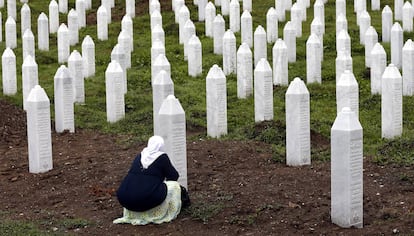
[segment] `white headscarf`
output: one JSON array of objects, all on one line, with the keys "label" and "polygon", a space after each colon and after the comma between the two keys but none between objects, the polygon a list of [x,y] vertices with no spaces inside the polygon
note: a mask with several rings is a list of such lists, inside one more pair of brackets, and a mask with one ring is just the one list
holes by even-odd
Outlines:
[{"label": "white headscarf", "polygon": [[144,169],[147,169],[149,165],[150,165],[161,155],[165,153],[162,150],[164,146],[164,141],[162,137],[160,136],[152,136],[148,141],[147,147],[144,148],[141,153],[141,163]]}]

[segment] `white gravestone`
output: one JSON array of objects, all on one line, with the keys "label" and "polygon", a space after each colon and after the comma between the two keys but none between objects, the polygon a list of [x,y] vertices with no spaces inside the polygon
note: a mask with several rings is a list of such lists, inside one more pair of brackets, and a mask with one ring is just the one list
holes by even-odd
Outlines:
[{"label": "white gravestone", "polygon": [[252,17],[249,11],[244,11],[241,17],[241,40],[242,44],[243,42],[247,43],[250,48],[254,47],[253,46],[253,30]]},{"label": "white gravestone", "polygon": [[87,10],[91,10],[92,6],[92,0],[85,0],[85,9]]},{"label": "white gravestone", "polygon": [[103,41],[108,39],[108,24],[107,15],[108,13],[105,7],[104,6],[100,6],[98,9],[97,14],[97,35],[98,39]]},{"label": "white gravestone", "polygon": [[278,39],[274,45],[273,50],[272,48],[273,64],[273,80],[274,85],[278,85],[287,86],[288,84],[288,51],[287,47],[285,43],[282,39]]},{"label": "white gravestone", "polygon": [[346,30],[342,30],[337,36],[336,41],[336,50],[338,54],[341,51],[343,51],[348,54],[351,55],[351,39],[347,31]]},{"label": "white gravestone", "polygon": [[359,228],[363,228],[363,129],[355,113],[348,108],[344,108],[337,116],[331,130],[331,219],[333,223],[345,228],[354,227]]},{"label": "white gravestone", "polygon": [[215,7],[216,6],[221,6],[221,0],[214,0]]},{"label": "white gravestone", "polygon": [[403,31],[399,23],[397,22],[392,26],[391,31],[391,63],[395,65],[397,68],[401,68],[402,64],[401,62],[402,58],[403,37]]},{"label": "white gravestone", "polygon": [[267,120],[272,120],[274,116],[273,113],[273,85],[272,70],[268,62],[264,57],[258,63],[254,71],[254,102],[255,118],[255,122],[259,122]]},{"label": "white gravestone", "polygon": [[354,113],[355,111],[356,116],[359,117],[359,96],[358,83],[355,78],[354,74],[350,71],[349,70],[345,70],[342,74],[336,86],[336,95],[337,113],[338,113],[345,107],[349,107]]},{"label": "white gravestone", "polygon": [[394,0],[394,14],[395,20],[401,21],[402,19],[402,14],[403,4],[403,0]]},{"label": "white gravestone", "polygon": [[215,17],[215,18],[213,22],[213,27],[214,33],[213,31],[214,37],[213,35],[214,50],[214,54],[216,54],[221,55],[223,51],[223,47],[222,49],[223,43],[223,38],[225,31],[225,22],[223,17],[219,14]]},{"label": "white gravestone", "polygon": [[360,21],[359,28],[360,44],[364,45],[365,41],[365,35],[366,31],[371,24],[371,19],[369,13],[365,11],[364,11],[360,13],[361,15]]},{"label": "white gravestone", "polygon": [[404,46],[402,50],[402,67],[403,89],[403,95],[406,96],[410,96],[414,95],[414,44],[412,40],[408,39],[404,45]]},{"label": "white gravestone", "polygon": [[405,3],[402,10],[402,21],[403,31],[408,32],[412,32],[413,30],[413,8],[409,2],[405,2]]},{"label": "white gravestone", "polygon": [[165,54],[165,46],[163,45],[161,41],[157,40],[152,44],[151,51],[151,65],[155,64],[154,63],[156,58],[161,54]]},{"label": "white gravestone", "polygon": [[74,50],[70,55],[68,59],[68,68],[72,77],[73,81],[74,98],[74,102],[83,104],[85,101],[85,88],[84,84],[83,59],[80,53],[76,50]]},{"label": "white gravestone", "polygon": [[336,67],[336,82],[337,84],[340,78],[340,77],[345,70],[353,71],[353,60],[351,56],[347,52],[343,51],[339,51],[337,54],[337,57],[335,61]]},{"label": "white gravestone", "polygon": [[286,44],[288,51],[288,62],[296,62],[296,32],[294,28],[292,28],[293,26],[289,20],[285,25],[283,31],[283,39]]},{"label": "white gravestone", "polygon": [[311,154],[310,131],[310,97],[309,92],[304,82],[300,78],[296,77],[290,84],[285,94],[286,112],[286,164],[289,166],[294,166],[311,165]]},{"label": "white gravestone", "polygon": [[29,29],[27,29],[22,37],[23,59],[26,58],[27,55],[32,55],[30,56],[35,57],[35,41],[34,36],[31,30]]},{"label": "white gravestone", "polygon": [[320,59],[322,47],[318,36],[315,34],[311,34],[308,39],[306,43],[306,67],[307,83],[317,83],[321,84],[322,80],[321,75],[321,59]]},{"label": "white gravestone", "polygon": [[207,135],[214,138],[218,138],[223,135],[227,135],[227,94],[226,79],[225,75],[220,67],[214,64],[210,69],[207,75],[206,79],[206,83],[207,119]]},{"label": "white gravestone", "polygon": [[179,15],[179,42],[180,44],[184,44],[184,28],[186,23],[190,18],[190,13],[188,7],[184,5],[185,6],[182,6],[178,13]]},{"label": "white gravestone", "polygon": [[386,138],[389,139],[401,136],[403,127],[402,126],[403,115],[402,102],[402,78],[400,73],[397,67],[392,64],[390,64],[385,70],[382,77],[381,85],[382,89],[381,94],[381,122],[382,138]]},{"label": "white gravestone", "polygon": [[212,2],[208,2],[205,8],[205,35],[209,37],[213,37],[213,22],[216,15],[216,9],[213,3]]},{"label": "white gravestone", "polygon": [[284,4],[283,4],[285,8],[286,11],[290,11],[292,6],[292,0],[284,0]]},{"label": "white gravestone", "polygon": [[[112,12],[111,8],[110,3],[111,5],[110,0],[101,0],[101,7],[102,5],[105,9],[107,13],[106,16],[108,25],[109,24],[112,22],[112,16],[111,18]],[[99,8],[98,9],[99,11]]]},{"label": "white gravestone", "polygon": [[230,7],[230,0],[221,0],[221,13],[223,16],[227,16],[229,15]]},{"label": "white gravestone", "polygon": [[130,16],[131,18],[135,18],[135,0],[126,0],[126,7],[125,5],[126,10],[126,14]]},{"label": "white gravestone", "polygon": [[266,33],[264,29],[260,24],[256,29],[254,33],[254,65],[256,66],[262,57],[263,58],[267,59],[267,38]]},{"label": "white gravestone", "polygon": [[78,15],[76,11],[77,10],[71,9],[68,14],[67,17],[68,27],[70,40],[70,44],[71,46],[76,45],[79,41],[79,32],[78,19]]},{"label": "white gravestone", "polygon": [[7,14],[8,12],[7,16],[10,17],[12,17],[16,22],[17,18],[17,14],[16,5],[16,0],[7,0]]},{"label": "white gravestone", "polygon": [[229,21],[230,29],[235,33],[239,32],[240,30],[240,20],[241,22],[240,15],[240,8],[239,1],[237,0],[231,0],[230,4]]},{"label": "white gravestone", "polygon": [[5,24],[5,39],[6,47],[13,49],[17,47],[17,39],[16,24],[15,19],[14,21],[13,17],[8,17]]},{"label": "white gravestone", "polygon": [[89,35],[86,35],[82,42],[82,57],[84,60],[84,77],[87,78],[95,75],[95,45],[92,39]]},{"label": "white gravestone", "polygon": [[290,21],[294,28],[296,33],[296,37],[301,37],[302,35],[302,19],[301,10],[296,2],[292,7],[291,10],[291,21]]},{"label": "white gravestone", "polygon": [[383,9],[382,14],[382,41],[385,42],[390,42],[391,32],[391,30],[393,22],[393,13],[391,9],[387,4]]},{"label": "white gravestone", "polygon": [[153,29],[157,24],[161,26],[162,26],[162,16],[160,12],[156,10],[157,11],[154,11],[151,15],[150,22],[151,28],[152,31]]},{"label": "white gravestone", "polygon": [[319,18],[323,26],[323,32],[325,32],[325,15],[324,4],[322,0],[316,0],[314,4],[314,18]]},{"label": "white gravestone", "polygon": [[370,67],[371,61],[371,51],[373,47],[378,41],[378,35],[374,27],[370,26],[367,30],[365,34],[365,65],[366,67]]},{"label": "white gravestone", "polygon": [[127,15],[124,15],[121,21],[121,31],[125,31],[128,34],[129,38],[129,48],[132,53],[134,50],[133,41],[134,43],[133,36],[133,22],[130,16],[126,14]]},{"label": "white gravestone", "polygon": [[62,64],[63,63],[67,62],[67,58],[69,57],[70,49],[70,38],[69,31],[65,24],[63,23],[62,23],[58,30],[57,34],[58,54],[58,63]]},{"label": "white gravestone", "polygon": [[156,134],[160,132],[159,128],[160,124],[158,118],[158,116],[159,110],[165,98],[169,95],[174,95],[174,84],[169,74],[163,70],[162,70],[156,77],[152,86],[153,102],[153,130],[154,134]]},{"label": "white gravestone", "polygon": [[270,43],[275,43],[278,38],[278,19],[276,11],[272,6],[267,12],[266,16],[267,38],[267,42]]},{"label": "white gravestone", "polygon": [[42,51],[49,51],[49,22],[47,17],[45,13],[42,12],[39,16],[37,22],[38,45],[38,49]]},{"label": "white gravestone", "polygon": [[149,14],[150,14],[155,10],[157,10],[161,12],[161,6],[159,1],[157,0],[150,0],[149,10]]},{"label": "white gravestone", "polygon": [[379,11],[380,9],[380,0],[371,0],[371,10],[374,11]]},{"label": "white gravestone", "polygon": [[253,62],[252,53],[249,46],[248,47],[247,43],[242,43],[239,48],[237,52],[237,97],[242,99],[246,98],[251,95],[252,95],[253,91]]},{"label": "white gravestone", "polygon": [[161,70],[165,70],[171,77],[171,66],[167,58],[164,54],[160,54],[155,60],[154,63],[151,68],[151,82],[152,84],[157,75]]},{"label": "white gravestone", "polygon": [[123,51],[124,52],[126,61],[125,62],[125,68],[122,68],[125,70],[131,68],[131,52],[132,54],[131,45],[131,39],[129,33],[125,30],[121,30],[121,31],[118,36],[118,43]]},{"label": "white gravestone", "polygon": [[175,23],[179,23],[179,12],[182,7],[183,6],[185,5],[184,0],[176,0],[172,2],[175,2],[174,10],[175,16]]},{"label": "white gravestone", "polygon": [[336,6],[336,17],[337,17],[342,14],[343,15],[345,16],[346,14],[346,0],[336,0],[335,4]]},{"label": "white gravestone", "polygon": [[8,47],[4,50],[4,51],[2,55],[2,76],[3,94],[6,95],[15,95],[17,92],[17,85],[16,64],[16,57],[13,51],[13,50]]},{"label": "white gravestone", "polygon": [[51,0],[49,6],[49,29],[50,33],[56,33],[59,27],[59,13],[58,4],[55,0]]},{"label": "white gravestone", "polygon": [[174,95],[169,95],[163,102],[161,106],[159,111],[160,133],[156,134],[162,136],[164,140],[165,144],[165,151],[170,158],[173,165],[177,170],[179,174],[178,183],[188,189],[187,168],[187,161],[186,138],[186,124],[185,113],[178,99],[176,99]]},{"label": "white gravestone", "polygon": [[151,38],[153,44],[156,40],[160,40],[165,46],[165,33],[161,25],[156,25],[152,31],[151,34]]},{"label": "white gravestone", "polygon": [[68,0],[58,0],[59,6],[59,11],[60,13],[64,13],[64,14],[68,13]]},{"label": "white gravestone", "polygon": [[371,84],[370,82],[371,89],[371,94],[381,94],[381,85],[382,75],[387,65],[387,56],[385,51],[383,47],[380,43],[376,43],[372,49],[371,52],[371,58],[372,58],[370,66],[371,66],[370,73]]},{"label": "white gravestone", "polygon": [[51,125],[50,105],[50,101],[44,89],[37,85],[31,90],[27,100],[27,129],[28,147],[29,169],[29,173],[39,173],[46,172],[53,169],[52,150]]},{"label": "white gravestone", "polygon": [[20,12],[21,20],[21,35],[23,35],[26,30],[27,29],[31,29],[31,11],[29,5],[25,3],[22,7]]},{"label": "white gravestone", "polygon": [[0,11],[0,42],[4,41],[3,40],[3,24],[2,15]]},{"label": "white gravestone", "polygon": [[236,54],[237,56],[236,47],[236,38],[233,32],[229,29],[230,30],[227,30],[223,37],[223,71],[225,75],[229,75],[232,73],[236,73],[237,71],[237,60]]},{"label": "white gravestone", "polygon": [[323,47],[324,49],[323,43],[323,39],[324,35],[323,30],[323,26],[320,21],[319,18],[314,18],[311,24],[311,34],[315,34],[319,39],[320,45],[320,51],[319,49],[320,54],[319,58],[321,61],[322,63],[323,59]]},{"label": "white gravestone", "polygon": [[34,86],[38,84],[38,66],[34,59],[30,54],[29,56],[25,57],[24,61],[22,65],[22,84],[23,102],[23,106],[24,110],[27,110],[27,96],[28,98],[30,92]]},{"label": "white gravestone", "polygon": [[65,65],[61,65],[58,69],[54,77],[54,93],[55,115],[55,128],[57,133],[65,132],[63,130],[69,130],[69,132],[73,133],[75,132],[74,119],[74,101],[73,96],[74,92],[73,87],[73,78],[70,73],[68,69]]},{"label": "white gravestone", "polygon": [[116,61],[121,67],[123,75],[123,82],[124,80],[123,89],[125,95],[127,92],[127,71],[126,66],[127,60],[125,52],[121,45],[119,43],[115,45],[111,53],[111,61]]},{"label": "white gravestone", "polygon": [[346,17],[343,15],[339,15],[336,20],[336,35],[337,35],[343,30],[348,31],[348,25]]},{"label": "white gravestone", "polygon": [[198,76],[202,74],[202,46],[201,42],[197,36],[193,34],[191,38],[189,39],[188,44],[188,74],[193,77],[194,77]]},{"label": "white gravestone", "polygon": [[195,26],[193,22],[189,19],[186,23],[184,27],[184,34],[183,38],[184,42],[184,60],[187,60],[188,58],[188,44],[189,40],[192,36],[196,34]]},{"label": "white gravestone", "polygon": [[278,21],[282,21],[281,22],[285,21],[286,16],[285,15],[285,8],[283,2],[284,4],[284,0],[275,0],[275,8],[277,12],[278,17]]},{"label": "white gravestone", "polygon": [[85,0],[76,0],[75,4],[75,8],[78,15],[78,24],[79,28],[82,28],[86,27],[86,15],[85,4]]},{"label": "white gravestone", "polygon": [[203,21],[205,20],[205,8],[207,4],[207,0],[200,0],[198,4],[198,21],[202,22]]},{"label": "white gravestone", "polygon": [[105,72],[106,101],[106,105],[107,121],[110,123],[114,123],[124,118],[125,114],[124,86],[123,71],[121,67],[117,61],[111,61],[108,66]]},{"label": "white gravestone", "polygon": [[3,8],[5,3],[4,4],[4,0],[0,0],[0,8]]},{"label": "white gravestone", "polygon": [[252,0],[244,0],[242,1],[243,5],[242,3],[243,7],[243,11],[247,10],[247,11],[251,12],[252,10]]}]

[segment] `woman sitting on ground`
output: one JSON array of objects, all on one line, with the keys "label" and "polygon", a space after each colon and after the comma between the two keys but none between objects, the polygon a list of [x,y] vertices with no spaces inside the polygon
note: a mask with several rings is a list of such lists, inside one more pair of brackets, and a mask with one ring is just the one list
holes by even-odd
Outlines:
[{"label": "woman sitting on ground", "polygon": [[124,208],[123,217],[115,220],[114,223],[130,223],[136,225],[143,225],[151,223],[159,224],[165,222],[169,222],[177,217],[181,208],[181,188],[177,180],[179,176],[178,172],[171,163],[167,154],[163,152],[164,141],[162,137],[158,136],[153,136],[148,140],[148,145],[135,159],[128,173],[122,182],[117,192],[118,201]]}]

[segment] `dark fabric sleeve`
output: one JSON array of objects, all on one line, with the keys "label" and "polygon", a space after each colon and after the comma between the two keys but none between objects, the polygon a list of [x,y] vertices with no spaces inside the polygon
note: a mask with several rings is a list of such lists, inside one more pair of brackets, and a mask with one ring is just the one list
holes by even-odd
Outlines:
[{"label": "dark fabric sleeve", "polygon": [[165,175],[167,181],[168,180],[177,181],[179,177],[179,175],[177,171],[173,165],[172,164],[167,154],[163,154],[162,156],[163,160],[163,171]]}]

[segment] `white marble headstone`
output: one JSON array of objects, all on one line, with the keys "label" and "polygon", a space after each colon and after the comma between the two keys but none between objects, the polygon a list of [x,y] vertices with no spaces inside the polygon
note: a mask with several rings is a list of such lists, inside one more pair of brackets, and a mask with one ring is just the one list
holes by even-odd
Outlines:
[{"label": "white marble headstone", "polygon": [[27,28],[31,30],[31,11],[29,5],[25,3],[21,8],[20,14],[21,18],[21,35],[23,35]]},{"label": "white marble headstone", "polygon": [[161,55],[158,55],[154,62],[154,63],[151,67],[151,82],[152,84],[157,75],[160,71],[165,70],[171,77],[171,66],[167,58],[164,54],[159,54]]},{"label": "white marble headstone", "polygon": [[287,86],[288,84],[288,50],[286,44],[282,39],[278,39],[274,45],[272,50],[273,62],[273,80],[274,85],[278,85]]},{"label": "white marble headstone", "polygon": [[38,49],[42,51],[49,51],[49,21],[45,13],[42,12],[39,16],[37,22],[37,27],[38,45]]},{"label": "white marble headstone", "polygon": [[397,67],[392,64],[390,64],[385,70],[383,74],[381,84],[382,88],[381,97],[381,122],[382,138],[386,138],[390,139],[396,137],[401,136],[403,127],[402,124],[403,117],[402,102],[402,78],[400,73]]},{"label": "white marble headstone", "polygon": [[220,56],[223,52],[223,47],[222,49],[223,43],[223,38],[225,31],[225,22],[223,17],[221,16],[223,15],[218,14],[215,18],[213,22],[213,32],[214,54],[219,54]]},{"label": "white marble headstone", "polygon": [[65,24],[63,22],[59,27],[57,34],[58,54],[58,63],[62,64],[63,63],[67,62],[68,56],[69,58],[70,48],[70,38],[69,31]]},{"label": "white marble headstone", "polygon": [[68,14],[67,17],[68,27],[70,40],[70,44],[71,46],[76,45],[79,41],[79,33],[78,16],[77,12],[75,9],[71,9]]},{"label": "white marble headstone", "polygon": [[154,81],[152,85],[153,103],[153,116],[154,134],[156,134],[160,132],[159,127],[161,124],[159,123],[158,116],[159,110],[165,98],[169,95],[174,95],[174,84],[170,76],[166,71],[162,70],[158,73],[158,74]]},{"label": "white marble headstone", "polygon": [[86,35],[82,42],[82,57],[84,61],[85,64],[84,69],[84,77],[87,78],[95,75],[95,45],[92,38],[88,35]]},{"label": "white marble headstone", "polygon": [[244,41],[251,49],[253,46],[253,28],[252,17],[249,11],[244,11],[241,17],[241,40],[242,44]]},{"label": "white marble headstone", "polygon": [[383,47],[380,43],[376,43],[372,49],[371,52],[371,61],[370,65],[371,67],[370,71],[371,87],[371,94],[381,94],[381,85],[382,75],[387,65],[387,55]]},{"label": "white marble headstone", "polygon": [[321,70],[322,70],[321,59],[320,59],[322,47],[320,41],[319,37],[315,34],[311,34],[308,39],[306,43],[306,67],[307,83],[319,83],[319,85],[322,81]]},{"label": "white marble headstone", "polygon": [[15,95],[17,92],[17,85],[16,64],[16,57],[13,51],[13,50],[8,47],[4,50],[4,51],[2,55],[2,76],[3,94],[6,95]]},{"label": "white marble headstone", "polygon": [[246,98],[251,95],[252,95],[253,91],[253,60],[252,53],[248,44],[246,43],[242,43],[239,48],[237,52],[237,97],[240,98]]},{"label": "white marble headstone", "polygon": [[267,12],[266,17],[266,24],[267,42],[270,43],[275,43],[278,38],[278,19],[276,11],[272,6]]},{"label": "white marble headstone", "polygon": [[371,57],[371,51],[373,47],[378,41],[378,35],[374,27],[370,26],[367,30],[365,34],[365,65],[366,67],[370,67]]},{"label": "white marble headstone", "polygon": [[85,102],[85,96],[84,75],[83,68],[84,66],[83,59],[81,55],[77,50],[73,50],[68,59],[68,68],[73,80],[74,100],[75,103],[81,103],[81,104]]},{"label": "white marble headstone", "polygon": [[106,9],[102,4],[98,9],[97,12],[97,35],[98,39],[103,41],[108,39],[108,20],[107,15],[108,13]]},{"label": "white marble headstone", "polygon": [[86,26],[86,17],[85,0],[76,0],[75,4],[75,8],[78,16],[78,24],[79,28],[87,27]]},{"label": "white marble headstone", "polygon": [[27,109],[27,96],[28,98],[30,92],[34,86],[38,84],[38,66],[34,59],[31,55],[27,55],[29,56],[25,57],[24,61],[22,65],[22,83],[23,103],[23,107],[26,111]]},{"label": "white marble headstone", "polygon": [[213,3],[209,1],[206,6],[205,9],[205,35],[209,37],[213,37],[213,22],[216,15],[216,9]]},{"label": "white marble headstone", "polygon": [[230,4],[229,19],[230,29],[235,33],[239,32],[240,30],[240,21],[241,21],[239,0],[231,0]]},{"label": "white marble headstone", "polygon": [[223,71],[225,75],[229,75],[232,73],[236,73],[237,71],[237,63],[236,50],[237,52],[236,45],[236,38],[233,32],[229,29],[230,30],[227,30],[223,37]]},{"label": "white marble headstone", "polygon": [[49,6],[49,29],[50,33],[56,33],[59,27],[59,9],[58,4],[55,0],[51,0]]},{"label": "white marble headstone", "polygon": [[30,56],[35,57],[35,41],[34,36],[31,30],[29,29],[27,29],[24,34],[22,38],[22,45],[23,51],[22,49],[23,59],[26,58],[27,55],[32,55]]},{"label": "white marble headstone", "polygon": [[283,39],[287,47],[288,51],[288,62],[296,62],[296,32],[292,25],[290,21],[287,21],[285,25],[283,31]]},{"label": "white marble headstone", "polygon": [[153,30],[153,29],[157,24],[161,26],[162,24],[162,16],[160,12],[156,10],[151,14],[150,22],[151,26],[151,30]]},{"label": "white marble headstone", "polygon": [[402,64],[402,57],[403,37],[403,31],[399,23],[397,22],[392,26],[391,31],[391,63],[395,65],[397,68],[401,68]]},{"label": "white marble headstone", "polygon": [[336,67],[336,82],[337,84],[340,78],[340,77],[345,70],[353,71],[353,60],[350,54],[349,54],[345,51],[342,50],[337,53],[337,57],[335,61]]},{"label": "white marble headstone", "polygon": [[408,2],[405,2],[403,6],[402,13],[402,23],[403,31],[408,32],[412,32],[413,30],[413,9],[412,5]]},{"label": "white marble headstone", "polygon": [[111,61],[108,66],[105,72],[106,96],[106,104],[107,122],[114,123],[125,117],[125,109],[124,90],[124,86],[123,71],[121,67],[117,61]]},{"label": "white marble headstone", "polygon": [[255,122],[259,122],[267,120],[272,120],[274,116],[273,113],[273,86],[272,69],[268,62],[265,58],[261,58],[256,67],[254,71],[254,102],[255,118]]},{"label": "white marble headstone", "polygon": [[345,107],[349,107],[354,113],[355,111],[356,116],[359,117],[359,94],[358,83],[354,75],[351,71],[347,70],[345,70],[341,75],[339,80],[336,86],[336,95],[337,113],[341,112],[341,110]]},{"label": "white marble headstone", "polygon": [[390,42],[391,33],[391,29],[393,24],[393,13],[391,9],[387,4],[383,9],[382,14],[382,41],[385,42]]},{"label": "white marble headstone", "polygon": [[126,14],[128,14],[131,18],[135,18],[135,0],[126,0],[126,7],[125,5],[126,10]]},{"label": "white marble headstone", "polygon": [[266,32],[262,26],[260,24],[256,29],[254,33],[254,58],[255,66],[257,65],[261,58],[265,58],[267,61],[267,39]]},{"label": "white marble headstone", "polygon": [[188,43],[188,74],[193,77],[195,77],[201,74],[202,74],[202,46],[201,42],[198,37],[194,34],[193,34],[189,40]]},{"label": "white marble headstone", "polygon": [[13,17],[8,17],[5,23],[5,39],[6,47],[13,49],[17,47],[17,36],[16,27],[16,23]]},{"label": "white marble headstone", "polygon": [[402,67],[403,89],[403,95],[406,96],[410,96],[414,95],[414,44],[412,40],[408,39],[404,45],[404,46],[402,50]]},{"label": "white marble headstone", "polygon": [[57,133],[65,132],[63,130],[67,130],[73,134],[75,132],[74,119],[74,101],[73,96],[74,92],[73,87],[73,78],[70,73],[68,69],[65,65],[61,65],[58,69],[54,77],[54,94],[55,116],[55,128]]}]

